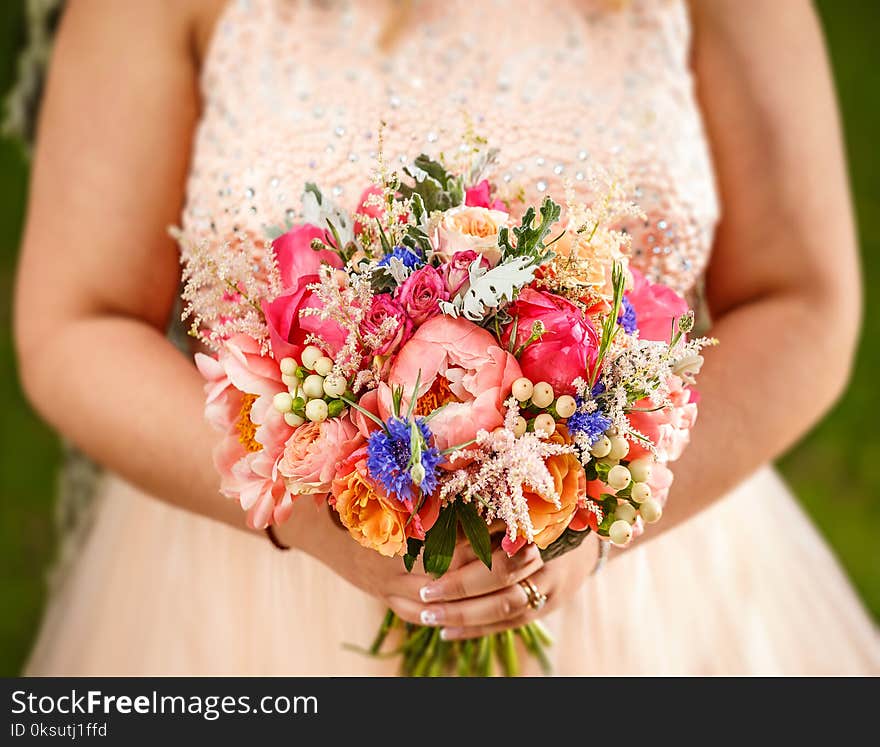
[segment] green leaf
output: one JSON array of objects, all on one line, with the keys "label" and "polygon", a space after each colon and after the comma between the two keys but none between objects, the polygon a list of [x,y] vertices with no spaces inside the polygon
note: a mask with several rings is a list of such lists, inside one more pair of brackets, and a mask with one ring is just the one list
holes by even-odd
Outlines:
[{"label": "green leaf", "polygon": [[447,571],[451,562],[457,538],[457,515],[454,505],[449,505],[441,511],[433,527],[427,532],[424,546],[423,559],[423,564],[425,571],[439,577]]},{"label": "green leaf", "polygon": [[492,552],[490,535],[485,521],[481,518],[472,504],[457,502],[456,504],[459,521],[470,544],[478,558],[491,570],[492,564]]},{"label": "green leaf", "polygon": [[544,240],[561,214],[561,206],[549,197],[545,197],[540,209],[541,221],[536,227],[534,224],[536,213],[533,207],[529,208],[522,217],[520,226],[513,228],[514,243],[511,243],[508,229],[502,229],[499,234],[499,245],[502,249],[502,261],[517,257],[529,257],[534,264],[540,264],[549,259],[549,253],[545,249]]},{"label": "green leaf", "polygon": [[404,556],[404,564],[407,572],[411,572],[415,562],[422,549],[425,541],[413,538],[407,538],[407,552]]}]

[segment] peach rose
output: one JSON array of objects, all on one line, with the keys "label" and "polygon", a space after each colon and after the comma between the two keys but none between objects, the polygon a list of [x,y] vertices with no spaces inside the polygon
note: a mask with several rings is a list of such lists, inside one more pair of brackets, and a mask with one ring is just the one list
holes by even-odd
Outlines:
[{"label": "peach rose", "polygon": [[322,422],[308,422],[295,429],[285,446],[284,453],[279,465],[279,470],[286,479],[288,488],[293,495],[309,494],[316,495],[325,494],[329,491],[338,466],[365,441],[355,425],[347,418],[330,418]]},{"label": "peach rose", "polygon": [[497,242],[499,230],[508,223],[509,217],[507,212],[480,207],[461,206],[447,211],[442,215],[437,230],[438,252],[445,261],[451,260],[456,252],[472,250],[485,257],[493,267],[499,263],[500,251]]},{"label": "peach rose", "polygon": [[343,525],[348,529],[352,537],[363,546],[375,550],[387,557],[406,554],[406,528],[409,514],[404,504],[385,495],[382,487],[370,479],[366,462],[366,448],[362,447],[355,452],[341,465],[339,475],[332,481],[330,503],[337,512]]},{"label": "peach rose", "polygon": [[579,266],[583,271],[582,281],[603,299],[610,302],[613,296],[612,271],[615,261],[627,266],[627,259],[620,246],[610,245],[606,242],[589,243],[587,235],[577,233],[577,226],[568,225],[562,237],[554,243],[552,248],[557,257],[568,258],[573,254],[580,261]]}]

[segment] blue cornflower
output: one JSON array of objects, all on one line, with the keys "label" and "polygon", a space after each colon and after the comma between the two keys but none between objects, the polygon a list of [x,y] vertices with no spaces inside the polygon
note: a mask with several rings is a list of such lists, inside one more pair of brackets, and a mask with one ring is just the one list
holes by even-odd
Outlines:
[{"label": "blue cornflower", "polygon": [[623,296],[622,301],[620,314],[618,318],[618,322],[627,334],[633,334],[638,327],[637,316],[634,308],[627,298]]},{"label": "blue cornflower", "polygon": [[389,266],[392,258],[397,258],[408,270],[414,270],[425,264],[425,259],[421,252],[414,251],[407,247],[398,245],[394,247],[391,253],[386,255],[379,260],[378,266]]},{"label": "blue cornflower", "polygon": [[[367,466],[371,477],[382,485],[389,496],[394,496],[401,501],[412,499],[414,485],[408,466],[411,456],[411,421],[392,416],[385,424],[385,428],[375,431],[370,435],[367,446]],[[419,487],[424,494],[430,494],[437,488],[437,472],[443,456],[435,446],[429,446],[432,434],[423,418],[416,418],[415,422],[423,442],[420,459],[425,475]]]},{"label": "blue cornflower", "polygon": [[577,402],[579,410],[567,419],[567,428],[572,435],[580,433],[585,435],[590,446],[599,439],[611,425],[611,419],[600,410],[596,410],[592,412],[581,412],[580,408],[583,403],[582,399],[578,398]]}]

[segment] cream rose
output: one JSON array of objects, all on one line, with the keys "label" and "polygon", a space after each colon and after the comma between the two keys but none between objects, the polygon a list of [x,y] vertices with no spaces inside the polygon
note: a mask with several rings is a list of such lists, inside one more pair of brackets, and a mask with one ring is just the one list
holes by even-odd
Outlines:
[{"label": "cream rose", "polygon": [[462,206],[448,210],[443,214],[437,227],[437,235],[438,251],[444,260],[450,260],[456,252],[472,250],[485,257],[493,268],[500,261],[500,251],[497,241],[498,234],[501,228],[508,224],[509,216],[507,212],[481,207]]}]

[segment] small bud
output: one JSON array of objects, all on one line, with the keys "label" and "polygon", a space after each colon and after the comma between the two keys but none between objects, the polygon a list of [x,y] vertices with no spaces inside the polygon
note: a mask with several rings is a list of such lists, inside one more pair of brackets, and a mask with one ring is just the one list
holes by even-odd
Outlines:
[{"label": "small bud", "polygon": [[426,477],[426,472],[424,467],[421,462],[416,462],[410,470],[410,476],[414,485],[421,485]]},{"label": "small bud", "polygon": [[693,311],[688,311],[687,313],[678,318],[678,327],[679,331],[685,334],[689,333],[694,327],[695,316]]},{"label": "small bud", "polygon": [[339,417],[345,409],[346,405],[341,399],[335,399],[328,403],[328,415],[331,417]]}]

